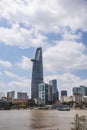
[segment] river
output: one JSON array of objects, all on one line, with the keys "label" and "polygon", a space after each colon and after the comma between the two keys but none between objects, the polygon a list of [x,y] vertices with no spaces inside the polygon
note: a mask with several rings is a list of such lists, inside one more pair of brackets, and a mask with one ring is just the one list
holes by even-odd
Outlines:
[{"label": "river", "polygon": [[72,123],[74,122],[74,118],[77,113],[80,115],[86,115],[87,117],[87,110],[74,110],[66,111],[50,110],[0,110],[0,130],[71,130],[71,127],[73,127]]}]

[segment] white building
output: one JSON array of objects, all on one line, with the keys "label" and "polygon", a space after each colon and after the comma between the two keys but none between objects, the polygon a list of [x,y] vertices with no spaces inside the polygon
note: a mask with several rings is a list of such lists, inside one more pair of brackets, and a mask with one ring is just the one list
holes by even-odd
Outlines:
[{"label": "white building", "polygon": [[9,91],[11,92],[7,92],[7,99],[8,101],[12,101],[15,97],[15,91]]},{"label": "white building", "polygon": [[39,94],[39,99],[41,99],[42,104],[50,104],[52,101],[52,88],[49,84],[41,83],[40,85],[39,83],[38,94],[39,92],[38,96]]}]

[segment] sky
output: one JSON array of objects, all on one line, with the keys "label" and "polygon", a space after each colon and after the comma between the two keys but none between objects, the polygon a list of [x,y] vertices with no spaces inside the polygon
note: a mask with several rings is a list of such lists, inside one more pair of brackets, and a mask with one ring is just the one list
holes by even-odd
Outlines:
[{"label": "sky", "polygon": [[43,60],[44,80],[45,83],[49,83],[49,80],[57,79],[57,86],[59,91],[64,90],[68,90],[68,95],[72,95],[72,87],[78,87],[81,85],[87,86],[87,0],[0,0],[0,91],[5,93],[13,90],[17,92],[27,92],[30,97],[31,93],[31,86],[32,68],[32,64],[31,59],[35,57],[35,52],[38,47],[42,47],[43,53]]}]

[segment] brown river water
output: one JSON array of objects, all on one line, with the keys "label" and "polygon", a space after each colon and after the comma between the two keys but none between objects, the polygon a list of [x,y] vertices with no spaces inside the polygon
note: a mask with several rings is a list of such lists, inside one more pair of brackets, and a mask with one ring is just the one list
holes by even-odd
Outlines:
[{"label": "brown river water", "polygon": [[50,110],[0,110],[0,130],[71,130],[71,127],[73,127],[74,118],[77,113],[80,115],[84,115],[87,116],[87,110],[74,110],[66,111]]}]

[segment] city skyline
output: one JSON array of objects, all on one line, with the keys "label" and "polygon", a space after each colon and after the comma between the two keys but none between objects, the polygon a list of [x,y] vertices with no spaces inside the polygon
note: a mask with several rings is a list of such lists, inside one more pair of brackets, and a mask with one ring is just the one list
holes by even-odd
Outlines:
[{"label": "city skyline", "polygon": [[68,94],[71,95],[72,93],[72,88],[80,86],[80,85],[87,86],[87,12],[87,0],[77,0],[73,2],[72,0],[48,0],[44,1],[40,0],[35,1],[35,0],[22,0],[17,1],[11,0],[1,0],[0,3],[0,92],[6,92],[14,90],[15,91],[28,92],[30,98],[31,92],[31,85],[32,69],[32,65],[31,60],[35,54],[36,48],[41,47],[43,50],[43,60],[44,82],[48,84],[50,80],[57,79],[57,86],[59,91],[64,90],[68,90]]}]

